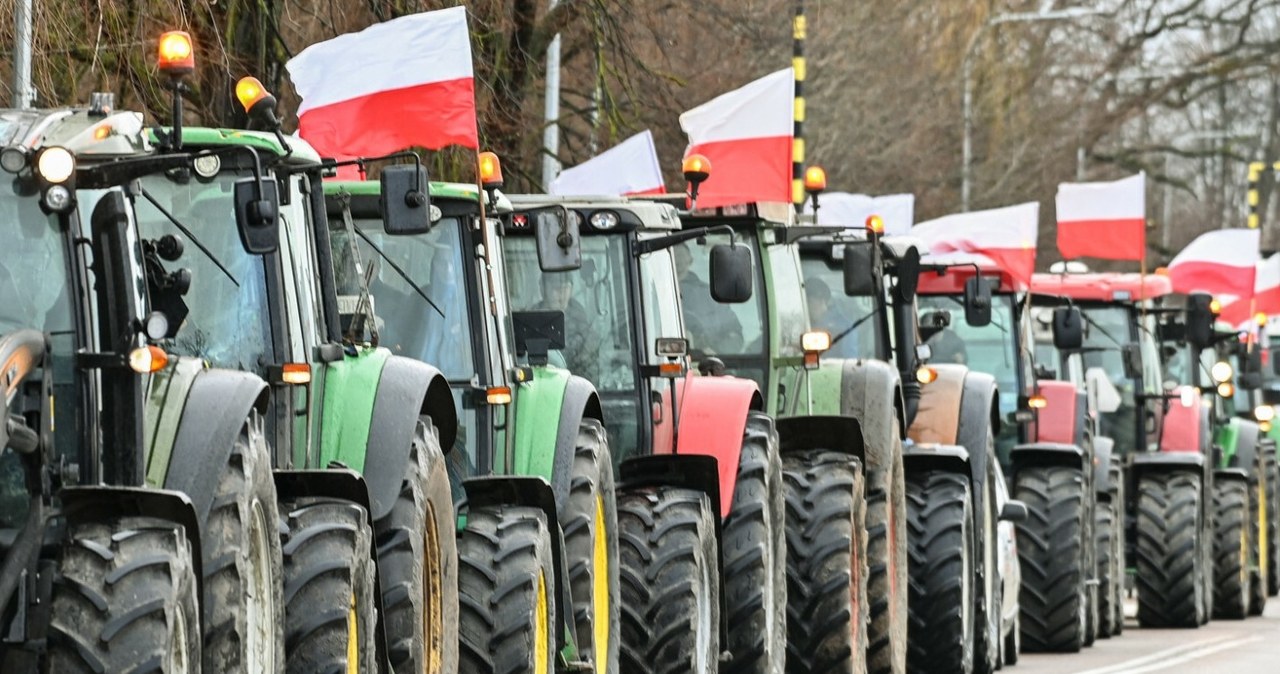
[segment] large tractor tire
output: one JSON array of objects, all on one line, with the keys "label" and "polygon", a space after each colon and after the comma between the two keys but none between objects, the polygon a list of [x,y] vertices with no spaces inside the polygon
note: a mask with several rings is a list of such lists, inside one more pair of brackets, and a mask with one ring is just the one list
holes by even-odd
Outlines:
[{"label": "large tractor tire", "polygon": [[906,486],[909,551],[909,633],[915,636],[908,641],[908,671],[919,672],[968,674],[973,671],[975,616],[975,567],[977,563],[973,531],[975,515],[969,481],[966,475],[941,470],[908,474]]},{"label": "large tractor tire", "polygon": [[1112,636],[1122,635],[1125,620],[1124,607],[1127,576],[1126,553],[1128,546],[1125,510],[1127,502],[1126,483],[1124,471],[1119,458],[1113,455],[1113,463],[1111,471],[1110,482],[1112,486],[1110,498],[1113,528],[1109,553],[1112,584],[1111,615],[1110,623]]},{"label": "large tractor tire", "polygon": [[445,461],[439,443],[438,434],[430,418],[423,416],[416,428],[399,494],[390,512],[375,523],[378,566],[386,632],[392,669],[397,674],[451,674],[457,671],[458,590],[457,583],[456,520]]},{"label": "large tractor tire", "polygon": [[1078,652],[1087,642],[1089,604],[1087,559],[1085,542],[1088,535],[1084,477],[1080,468],[1071,466],[1050,465],[1022,467],[1015,475],[1014,497],[1027,505],[1028,519],[1018,526],[1017,544],[1022,573],[1022,587],[1019,600],[1022,642],[1026,650],[1034,652]]},{"label": "large tractor tire", "polygon": [[201,641],[196,580],[190,546],[181,528],[169,522],[150,518],[123,518],[77,525],[70,532],[70,542],[59,561],[59,572],[54,581],[48,649],[49,672],[75,674],[144,671],[160,674],[183,674],[200,671]]},{"label": "large tractor tire", "polygon": [[716,674],[719,670],[720,640],[720,605],[717,544],[714,519],[719,513],[704,493],[687,489],[661,488],[621,494],[618,500],[619,562],[622,593],[622,622],[619,636],[621,671],[654,674]]},{"label": "large tractor tire", "polygon": [[1268,480],[1266,463],[1260,455],[1256,464],[1255,477],[1249,486],[1250,541],[1248,558],[1250,590],[1248,612],[1249,616],[1262,616],[1269,595],[1268,580],[1265,567],[1269,540],[1266,492]]},{"label": "large tractor tire", "polygon": [[617,519],[613,466],[604,428],[597,420],[587,419],[580,425],[572,469],[569,498],[560,507],[558,513],[564,534],[573,602],[579,658],[593,664],[595,672],[610,674],[618,671],[618,641],[616,637],[620,614]]},{"label": "large tractor tire", "polygon": [[1138,620],[1141,626],[1151,628],[1196,628],[1206,621],[1206,580],[1212,572],[1204,551],[1208,542],[1202,539],[1203,526],[1201,510],[1202,488],[1200,476],[1189,471],[1153,471],[1141,476],[1137,483],[1136,539],[1135,544]]},{"label": "large tractor tire", "polygon": [[867,538],[866,558],[869,571],[867,578],[870,623],[868,629],[867,665],[869,674],[904,674],[906,661],[908,564],[907,560],[906,503],[902,445],[898,425],[893,423],[892,447],[879,453],[880,460],[873,462],[868,451],[866,528]]},{"label": "large tractor tire", "polygon": [[975,556],[977,578],[981,581],[975,588],[978,592],[975,614],[974,647],[974,673],[979,674],[989,674],[999,668],[1003,588],[998,569],[997,530],[999,519],[996,507],[994,463],[997,459],[994,452],[994,437],[988,434],[987,475],[981,491],[974,499],[975,513],[975,523],[981,530],[981,549],[976,551]]},{"label": "large tractor tire", "polygon": [[867,652],[868,602],[867,539],[865,521],[864,483],[859,462],[847,454],[819,450],[786,455],[784,459],[784,478],[786,486],[788,612],[786,673],[791,674],[864,673],[863,654]]},{"label": "large tractor tire", "polygon": [[1117,620],[1122,621],[1122,598],[1123,570],[1119,565],[1116,554],[1116,540],[1121,534],[1115,511],[1116,503],[1100,500],[1095,507],[1095,531],[1097,556],[1098,602],[1098,637],[1108,639],[1116,634],[1119,627]]},{"label": "large tractor tire", "polygon": [[460,618],[459,635],[459,671],[465,674],[548,674],[555,671],[557,633],[561,624],[555,612],[555,580],[551,536],[546,515],[537,508],[518,506],[470,508],[466,514],[466,525],[458,537]]},{"label": "large tractor tire", "polygon": [[203,671],[225,674],[254,674],[278,669],[284,661],[283,626],[285,622],[281,544],[278,530],[279,514],[270,453],[262,428],[261,417],[254,411],[240,430],[226,466],[218,474],[211,511],[202,526],[203,588]]},{"label": "large tractor tire", "polygon": [[286,644],[286,671],[290,674],[306,674],[314,672],[354,672],[373,674],[379,671],[375,643],[376,626],[375,565],[372,554],[373,534],[365,508],[352,502],[329,499],[302,499],[281,504],[284,514],[285,593],[286,617],[284,629]]},{"label": "large tractor tire", "polygon": [[724,568],[724,603],[727,614],[728,640],[724,647],[732,659],[734,672],[746,674],[775,674],[781,671],[786,658],[787,597],[784,496],[777,435],[769,416],[753,411],[747,418],[736,481],[730,511],[723,525],[721,546]]},{"label": "large tractor tire", "polygon": [[1262,565],[1265,569],[1267,580],[1267,596],[1273,597],[1280,593],[1280,499],[1280,471],[1274,449],[1267,446],[1264,452],[1264,460],[1267,478],[1265,495],[1267,506],[1267,536],[1266,558]]},{"label": "large tractor tire", "polygon": [[1214,581],[1213,585],[1214,599],[1213,618],[1218,619],[1232,619],[1241,620],[1247,617],[1250,593],[1249,552],[1251,521],[1249,503],[1248,484],[1241,480],[1218,480],[1214,486],[1213,504],[1214,512]]}]

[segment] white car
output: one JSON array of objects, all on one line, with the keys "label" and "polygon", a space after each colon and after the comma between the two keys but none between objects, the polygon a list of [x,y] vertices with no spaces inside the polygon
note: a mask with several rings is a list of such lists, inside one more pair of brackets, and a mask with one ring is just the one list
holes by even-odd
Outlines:
[{"label": "white car", "polygon": [[1027,515],[1026,506],[1019,501],[1010,499],[1005,479],[999,463],[995,462],[996,507],[1000,517],[997,530],[997,562],[1002,588],[1001,622],[1000,626],[1002,638],[999,664],[1014,665],[1017,661],[1020,648],[1019,599],[1021,580],[1020,562],[1018,558],[1015,522],[1024,520]]}]

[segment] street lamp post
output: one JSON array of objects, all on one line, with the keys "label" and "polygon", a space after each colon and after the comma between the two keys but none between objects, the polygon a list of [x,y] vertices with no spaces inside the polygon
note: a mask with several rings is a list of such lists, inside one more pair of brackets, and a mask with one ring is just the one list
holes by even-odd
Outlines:
[{"label": "street lamp post", "polygon": [[970,40],[962,64],[963,114],[962,182],[961,189],[962,211],[969,211],[970,202],[972,175],[972,135],[973,125],[972,102],[972,61],[981,38],[989,28],[1006,23],[1023,23],[1068,20],[1101,14],[1102,10],[1090,8],[1072,8],[1063,10],[1034,13],[1014,13],[997,15],[991,18],[980,27]]}]

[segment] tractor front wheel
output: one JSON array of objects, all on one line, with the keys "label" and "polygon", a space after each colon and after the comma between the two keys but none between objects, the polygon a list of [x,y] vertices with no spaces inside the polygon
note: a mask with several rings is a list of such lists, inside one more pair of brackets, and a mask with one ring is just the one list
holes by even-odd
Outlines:
[{"label": "tractor front wheel", "polygon": [[968,475],[946,471],[924,471],[908,475],[906,489],[908,522],[910,593],[908,605],[910,617],[908,652],[908,671],[969,674],[974,667],[975,593],[974,507]]},{"label": "tractor front wheel", "polygon": [[558,512],[563,529],[580,659],[590,661],[596,672],[615,673],[618,667],[617,627],[620,617],[618,563],[617,514],[612,465],[606,434],[602,425],[594,419],[585,419],[580,426],[571,477],[569,497]]},{"label": "tractor front wheel", "polygon": [[1208,603],[1206,580],[1211,573],[1206,547],[1208,542],[1202,538],[1203,524],[1201,514],[1202,487],[1199,475],[1188,471],[1153,471],[1141,476],[1137,484],[1138,495],[1136,535],[1136,582],[1138,601],[1138,621],[1144,627],[1199,627],[1207,618],[1205,609]]},{"label": "tractor front wheel", "polygon": [[1224,479],[1215,481],[1213,498],[1214,512],[1214,604],[1213,617],[1217,619],[1243,619],[1247,616],[1250,592],[1249,551],[1251,522],[1247,481],[1237,479]]},{"label": "tractor front wheel", "polygon": [[868,606],[869,614],[867,662],[869,674],[904,674],[906,660],[907,620],[907,569],[906,502],[902,444],[896,419],[892,424],[892,446],[875,454],[876,460],[871,459],[872,452],[868,451],[866,528],[868,538],[866,552],[868,567]]},{"label": "tractor front wheel", "polygon": [[1018,551],[1022,572],[1022,588],[1020,594],[1020,619],[1023,643],[1029,651],[1078,652],[1088,641],[1088,617],[1090,613],[1085,544],[1087,535],[1084,477],[1080,468],[1072,466],[1050,465],[1019,468],[1015,480],[1014,497],[1027,505],[1028,519],[1018,526]]}]

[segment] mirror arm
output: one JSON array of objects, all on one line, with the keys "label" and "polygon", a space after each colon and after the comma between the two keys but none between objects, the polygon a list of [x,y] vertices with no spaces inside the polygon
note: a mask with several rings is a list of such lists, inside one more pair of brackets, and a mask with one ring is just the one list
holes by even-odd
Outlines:
[{"label": "mirror arm", "polygon": [[677,232],[659,237],[637,241],[634,247],[634,255],[638,257],[644,254],[666,249],[683,242],[704,237],[708,234],[714,232],[727,232],[730,236],[730,245],[736,245],[736,233],[730,225],[717,225],[715,226]]}]

